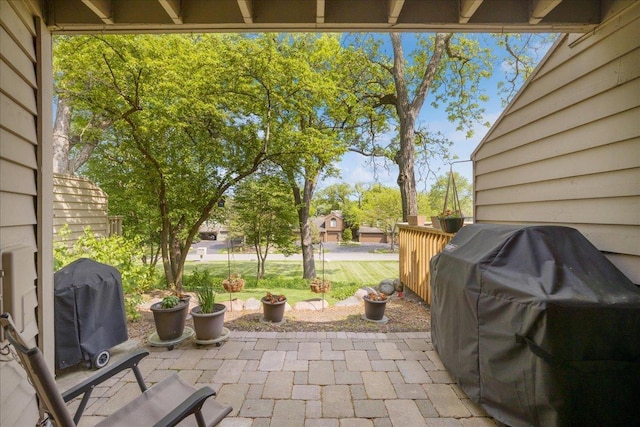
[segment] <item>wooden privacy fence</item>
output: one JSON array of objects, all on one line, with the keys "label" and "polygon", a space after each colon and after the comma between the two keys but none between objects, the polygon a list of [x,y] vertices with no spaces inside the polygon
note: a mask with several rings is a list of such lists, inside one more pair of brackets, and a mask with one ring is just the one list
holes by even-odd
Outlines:
[{"label": "wooden privacy fence", "polygon": [[109,225],[108,232],[108,236],[117,235],[122,235],[122,228],[123,216],[108,216],[108,221]]},{"label": "wooden privacy fence", "polygon": [[441,230],[423,226],[411,226],[403,224],[399,226],[399,273],[401,282],[429,304],[431,303],[431,299],[429,282],[430,278],[430,271],[429,262],[433,256],[441,252],[448,242],[453,238],[454,234],[447,233]]}]

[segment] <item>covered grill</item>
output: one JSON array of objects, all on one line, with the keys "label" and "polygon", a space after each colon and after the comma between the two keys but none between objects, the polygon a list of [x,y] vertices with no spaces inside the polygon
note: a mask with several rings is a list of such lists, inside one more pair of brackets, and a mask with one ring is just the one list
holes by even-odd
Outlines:
[{"label": "covered grill", "polygon": [[572,425],[586,426],[635,425],[640,419],[640,406],[637,400],[640,395],[640,290],[614,266],[577,230],[565,227],[547,226],[526,227],[477,224],[463,227],[442,252],[431,260],[432,316],[432,341],[445,366],[470,398],[482,406],[491,416],[510,426],[539,426]]},{"label": "covered grill", "polygon": [[121,275],[118,270],[111,266],[82,257],[54,273],[55,349],[56,368],[61,369],[83,363],[100,369],[108,362],[110,355],[108,349],[128,340]]}]

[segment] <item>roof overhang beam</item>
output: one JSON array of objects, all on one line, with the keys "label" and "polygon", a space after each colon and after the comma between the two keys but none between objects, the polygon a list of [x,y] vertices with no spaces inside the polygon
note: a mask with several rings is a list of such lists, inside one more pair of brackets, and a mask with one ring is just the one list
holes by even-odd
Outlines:
[{"label": "roof overhang beam", "polygon": [[94,13],[101,19],[104,24],[110,25],[114,24],[112,13],[112,7],[111,0],[82,0],[83,3]]},{"label": "roof overhang beam", "polygon": [[253,24],[253,4],[252,0],[237,0],[238,6],[245,24]]},{"label": "roof overhang beam", "polygon": [[161,5],[167,13],[172,20],[174,24],[179,24],[179,25],[183,24],[181,13],[180,0],[158,0]]},{"label": "roof overhang beam", "polygon": [[529,24],[534,25],[539,24],[546,15],[548,14],[557,6],[563,1],[561,0],[529,0],[529,7],[530,11],[529,18]]},{"label": "roof overhang beam", "polygon": [[394,26],[397,22],[401,12],[404,5],[405,0],[389,0],[389,10],[388,23]]},{"label": "roof overhang beam", "polygon": [[316,3],[316,23],[319,24],[323,24],[325,21],[325,13],[326,7],[325,0],[317,0]]},{"label": "roof overhang beam", "polygon": [[483,0],[460,0],[459,21],[460,24],[464,24],[468,23],[471,18],[476,11],[483,2]]}]

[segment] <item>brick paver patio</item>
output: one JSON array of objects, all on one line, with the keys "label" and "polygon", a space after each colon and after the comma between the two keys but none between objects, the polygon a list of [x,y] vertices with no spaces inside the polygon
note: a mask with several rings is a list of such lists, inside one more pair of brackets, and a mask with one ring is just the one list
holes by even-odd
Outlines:
[{"label": "brick paver patio", "polygon": [[[184,343],[169,351],[165,348],[148,347],[151,354],[142,361],[141,370],[148,383],[156,383],[176,370],[188,383],[208,385],[218,392],[216,399],[233,407],[233,412],[220,425],[225,427],[300,426],[316,427],[451,426],[479,427],[496,425],[486,413],[469,400],[447,373],[432,346],[429,332],[417,333],[281,332],[244,332],[232,331],[228,340],[220,347],[197,347],[192,343]],[[123,374],[95,390],[80,425],[91,426],[140,393],[132,374]],[[78,379],[73,375],[65,375],[57,380],[63,390]],[[76,401],[69,406],[75,410]]]}]

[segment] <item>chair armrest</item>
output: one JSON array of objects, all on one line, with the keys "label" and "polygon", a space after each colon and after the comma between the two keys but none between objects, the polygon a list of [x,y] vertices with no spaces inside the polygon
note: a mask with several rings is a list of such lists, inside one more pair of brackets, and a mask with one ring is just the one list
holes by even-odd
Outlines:
[{"label": "chair armrest", "polygon": [[165,416],[161,420],[154,424],[154,427],[172,427],[176,425],[186,417],[197,412],[196,417],[199,416],[198,425],[200,426],[203,420],[200,411],[206,399],[217,394],[209,387],[205,386],[197,390],[187,397],[184,401]]},{"label": "chair armrest", "polygon": [[117,362],[100,369],[97,373],[66,391],[62,393],[63,400],[67,402],[85,393],[120,372],[126,369],[133,369],[142,391],[146,390],[144,383],[140,384],[141,378],[137,367],[140,360],[149,355],[149,352],[144,350],[139,350],[132,353],[123,359]]}]

